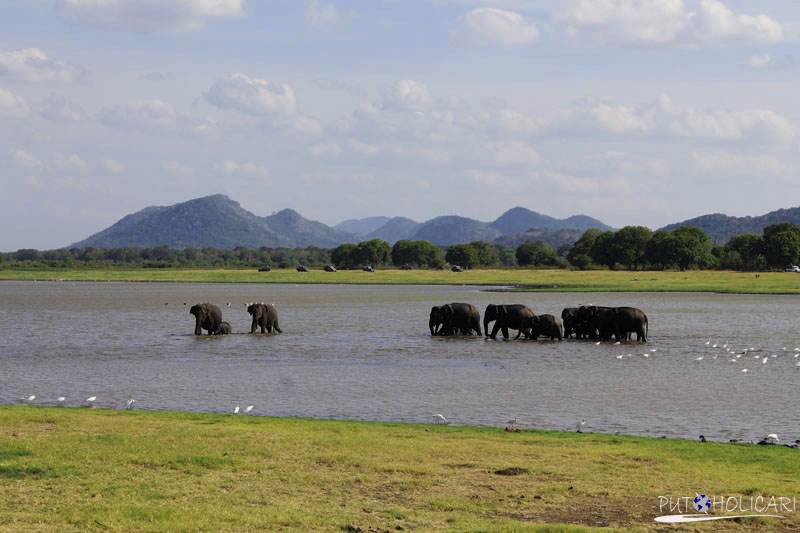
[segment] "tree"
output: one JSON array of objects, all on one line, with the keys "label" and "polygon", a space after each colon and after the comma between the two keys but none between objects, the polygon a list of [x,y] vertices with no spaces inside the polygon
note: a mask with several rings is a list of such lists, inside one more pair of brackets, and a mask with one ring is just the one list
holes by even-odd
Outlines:
[{"label": "tree", "polygon": [[614,238],[614,233],[610,231],[606,231],[597,236],[593,243],[590,251],[590,255],[594,263],[607,266],[612,269],[616,263],[615,245]]},{"label": "tree", "polygon": [[396,242],[392,248],[391,255],[392,264],[396,266],[400,266],[408,264],[418,264],[414,251],[413,241],[403,239]]},{"label": "tree", "polygon": [[782,268],[800,262],[800,226],[789,223],[779,223],[765,227],[763,235],[764,246],[764,250],[767,262],[770,267],[774,267]]},{"label": "tree", "polygon": [[675,246],[673,235],[668,231],[664,230],[660,230],[655,232],[645,248],[645,261],[652,267],[658,267],[662,270],[676,263]]},{"label": "tree", "polygon": [[351,268],[354,266],[353,255],[356,245],[348,243],[345,243],[334,249],[331,253],[331,262],[336,266],[340,268]]},{"label": "tree", "polygon": [[544,265],[549,266],[554,266],[558,265],[558,259],[552,248],[540,241],[527,241],[516,248],[516,254],[517,263],[521,266],[525,266],[529,265],[536,266]]},{"label": "tree", "polygon": [[477,264],[481,266],[495,266],[499,264],[499,256],[496,248],[490,244],[482,241],[474,241],[469,244],[475,251],[477,256]]},{"label": "tree", "polygon": [[600,229],[593,228],[585,231],[579,239],[574,244],[566,254],[566,259],[573,265],[581,269],[588,268],[592,262],[591,255],[591,249],[597,237],[603,233]]},{"label": "tree", "polygon": [[391,248],[388,242],[377,238],[368,241],[364,241],[359,243],[352,252],[351,256],[355,265],[366,265],[381,266],[387,264],[391,259]]},{"label": "tree", "polygon": [[681,270],[685,270],[694,265],[700,268],[706,268],[713,265],[714,260],[711,254],[711,242],[710,238],[702,229],[691,226],[684,226],[676,229],[671,233],[674,241],[675,260]]},{"label": "tree", "polygon": [[445,260],[452,265],[458,265],[466,268],[470,268],[478,264],[478,255],[473,247],[469,244],[455,244],[457,245],[452,245],[446,250]]},{"label": "tree", "polygon": [[[764,240],[761,235],[751,234],[740,234],[732,237],[724,247],[723,251],[720,256],[720,263],[721,268],[755,270],[763,270],[766,266],[766,259],[764,253]],[[739,258],[738,268],[736,265],[735,257]]]},{"label": "tree", "polygon": [[614,255],[615,263],[619,263],[630,269],[636,270],[641,264],[644,258],[646,247],[654,233],[648,228],[641,226],[627,226],[615,232],[612,245],[612,254]]}]

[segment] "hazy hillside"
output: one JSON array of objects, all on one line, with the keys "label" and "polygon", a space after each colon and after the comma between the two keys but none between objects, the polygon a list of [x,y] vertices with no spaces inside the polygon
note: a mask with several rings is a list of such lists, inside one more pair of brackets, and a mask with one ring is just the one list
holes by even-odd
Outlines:
[{"label": "hazy hillside", "polygon": [[505,235],[494,240],[494,244],[498,244],[507,247],[516,247],[527,241],[541,241],[555,248],[563,244],[574,244],[581,236],[585,230],[573,229],[565,229],[532,229],[528,231],[512,235]]},{"label": "hazy hillside", "polygon": [[498,230],[483,222],[468,218],[456,216],[440,216],[422,224],[414,235],[413,239],[427,240],[437,245],[442,246],[479,240],[491,242],[502,234]]},{"label": "hazy hillside", "polygon": [[396,241],[404,239],[412,239],[421,225],[422,224],[411,219],[403,217],[394,217],[379,228],[371,233],[365,236],[367,240],[375,238],[379,238],[387,241],[393,245]]},{"label": "hazy hillside", "polygon": [[293,246],[305,247],[311,245],[326,248],[331,248],[343,243],[357,243],[362,239],[357,235],[339,230],[326,225],[320,222],[308,220],[292,209],[285,209],[275,214],[263,218],[273,231],[293,243]]},{"label": "hazy hillside", "polygon": [[721,245],[727,243],[733,236],[745,233],[761,234],[765,226],[781,222],[789,222],[800,225],[800,206],[788,209],[780,209],[761,216],[751,217],[733,217],[722,214],[713,214],[701,216],[666,226],[660,229],[671,231],[682,226],[694,226],[704,230],[711,238],[714,243]]},{"label": "hazy hillside", "polygon": [[149,247],[166,246],[180,249],[192,247],[211,246],[221,248],[232,248],[242,245],[250,248],[290,246],[292,242],[275,233],[266,221],[241,208],[240,204],[223,195],[214,195],[169,206],[149,207],[127,216],[108,228],[70,246],[80,248],[92,246],[98,248],[123,247]]},{"label": "hazy hillside", "polygon": [[524,232],[530,229],[573,229],[584,230],[592,228],[598,228],[605,231],[612,228],[593,218],[583,215],[572,216],[566,219],[559,219],[538,213],[522,207],[515,207],[505,212],[490,225],[497,229],[504,235],[509,235]]},{"label": "hazy hillside", "polygon": [[379,229],[391,220],[391,217],[382,216],[375,216],[361,219],[352,219],[346,220],[336,225],[335,228],[342,231],[362,235],[367,235]]}]

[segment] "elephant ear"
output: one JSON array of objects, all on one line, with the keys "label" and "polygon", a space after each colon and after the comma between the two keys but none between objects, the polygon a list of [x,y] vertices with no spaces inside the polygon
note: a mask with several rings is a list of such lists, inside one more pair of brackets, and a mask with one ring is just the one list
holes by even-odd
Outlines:
[{"label": "elephant ear", "polygon": [[452,316],[454,312],[452,305],[448,304],[444,306],[442,307],[444,307],[443,311],[446,316]]},{"label": "elephant ear", "polygon": [[506,315],[508,314],[508,310],[506,306],[504,305],[500,305],[499,307],[498,305],[497,311],[498,315]]}]

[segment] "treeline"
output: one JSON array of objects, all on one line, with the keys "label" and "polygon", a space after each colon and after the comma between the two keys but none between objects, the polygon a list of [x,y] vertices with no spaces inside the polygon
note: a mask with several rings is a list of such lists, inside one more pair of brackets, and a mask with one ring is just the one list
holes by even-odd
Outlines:
[{"label": "treeline", "polygon": [[268,248],[250,249],[238,247],[232,250],[207,247],[178,250],[164,246],[155,248],[93,248],[46,250],[24,249],[8,253],[0,253],[0,266],[54,267],[109,266],[130,266],[150,268],[184,267],[244,267],[268,265],[280,268],[292,268],[298,265],[317,266],[332,264],[339,268],[359,268],[366,265],[423,268],[440,268],[447,264],[468,268],[483,267],[546,267],[550,268],[655,270],[674,269],[721,269],[758,271],[783,268],[800,263],[800,224],[778,223],[766,227],[762,235],[748,234],[734,236],[725,246],[712,246],[709,236],[699,228],[687,226],[670,231],[661,230],[654,232],[643,226],[627,226],[615,232],[592,229],[586,231],[573,246],[564,245],[555,250],[543,242],[528,241],[513,249],[480,241],[440,248],[425,240],[399,240],[393,246],[378,238],[356,244],[343,244],[333,249],[324,249],[311,246],[304,248]]}]

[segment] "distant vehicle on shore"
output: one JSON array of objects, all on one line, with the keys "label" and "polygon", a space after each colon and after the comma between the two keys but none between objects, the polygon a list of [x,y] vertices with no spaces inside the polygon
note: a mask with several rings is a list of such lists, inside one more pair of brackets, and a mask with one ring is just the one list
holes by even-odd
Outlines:
[{"label": "distant vehicle on shore", "polygon": [[270,266],[268,265],[264,265],[257,270],[260,272],[270,272],[271,270]]},{"label": "distant vehicle on shore", "polygon": [[329,264],[330,265],[325,265],[324,270],[326,272],[337,272],[337,270],[334,266]]},{"label": "distant vehicle on shore", "polygon": [[309,272],[308,268],[303,265],[300,265],[296,268],[297,272]]},{"label": "distant vehicle on shore", "polygon": [[794,265],[792,265],[786,268],[786,272],[796,272],[800,273],[800,266]]}]

